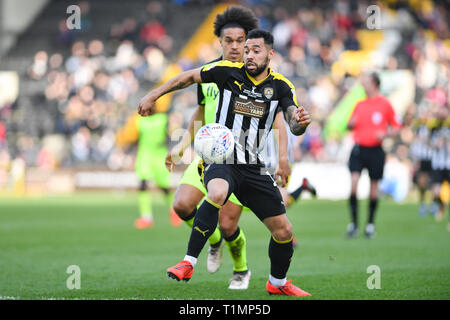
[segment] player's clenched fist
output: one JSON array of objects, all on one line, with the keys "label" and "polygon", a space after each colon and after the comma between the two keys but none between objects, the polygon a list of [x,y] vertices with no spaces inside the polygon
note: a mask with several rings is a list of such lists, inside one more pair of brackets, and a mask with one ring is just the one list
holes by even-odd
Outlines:
[{"label": "player's clenched fist", "polygon": [[150,92],[141,99],[138,107],[138,111],[139,115],[144,116],[148,116],[154,114],[155,104],[156,99],[154,99],[151,93],[152,92]]},{"label": "player's clenched fist", "polygon": [[296,121],[301,127],[305,128],[311,123],[311,119],[309,114],[307,110],[304,108],[300,106],[294,110],[293,117]]}]

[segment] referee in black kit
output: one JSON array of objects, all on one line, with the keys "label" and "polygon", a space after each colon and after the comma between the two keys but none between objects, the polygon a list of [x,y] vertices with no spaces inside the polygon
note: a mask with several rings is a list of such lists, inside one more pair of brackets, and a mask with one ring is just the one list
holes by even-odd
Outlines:
[{"label": "referee in black kit", "polygon": [[221,61],[205,67],[186,71],[173,78],[161,86],[149,92],[139,103],[139,115],[147,116],[153,113],[156,100],[166,93],[188,87],[194,83],[214,82],[218,85],[220,97],[217,105],[215,122],[226,126],[232,131],[235,138],[235,146],[232,159],[227,159],[227,164],[209,164],[204,170],[204,182],[208,192],[206,199],[199,208],[193,225],[186,255],[181,262],[167,270],[168,276],[177,280],[188,281],[192,276],[197,259],[211,233],[217,227],[219,210],[233,191],[242,204],[250,208],[271,232],[269,247],[269,256],[271,264],[269,279],[266,284],[266,290],[271,294],[295,296],[307,296],[311,295],[286,280],[286,276],[293,253],[292,237],[292,227],[287,217],[282,197],[271,176],[262,173],[261,169],[264,165],[263,151],[267,136],[271,129],[277,112],[283,112],[293,134],[300,135],[304,133],[311,120],[307,111],[302,107],[298,107],[294,85],[280,74],[270,70],[269,63],[274,54],[272,33],[264,30],[257,29],[249,32],[244,50],[244,63],[234,63],[227,61]]}]

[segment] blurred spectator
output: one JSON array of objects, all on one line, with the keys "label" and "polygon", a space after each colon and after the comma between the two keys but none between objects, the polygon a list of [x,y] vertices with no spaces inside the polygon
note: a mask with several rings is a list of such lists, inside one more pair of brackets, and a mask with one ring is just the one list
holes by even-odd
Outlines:
[{"label": "blurred spectator", "polygon": [[[220,56],[220,46],[204,44],[198,49],[198,61],[170,59],[178,53],[173,51],[173,37],[169,33],[170,12],[162,1],[150,1],[137,17],[124,17],[109,26],[109,37],[89,38],[89,41],[78,41],[76,32],[67,29],[64,19],[59,23],[57,38],[71,50],[68,57],[45,47],[35,53],[26,73],[36,88],[43,88],[44,95],[33,94],[21,97],[19,108],[13,108],[10,115],[0,115],[0,152],[5,159],[6,145],[11,146],[7,154],[13,159],[20,153],[28,165],[62,166],[85,163],[100,164],[116,169],[132,167],[134,149],[116,150],[111,142],[114,133],[135,109],[135,105],[144,91],[159,81],[170,63],[177,63],[182,69],[203,64]],[[367,43],[367,38],[361,36],[361,31],[366,31],[367,3],[347,0],[329,1],[324,3],[262,0],[248,0],[244,3],[253,8],[262,28],[271,30],[275,38],[275,52],[271,68],[289,78],[296,86],[299,103],[308,108],[314,121],[304,136],[299,137],[294,152],[296,160],[346,162],[351,148],[351,140],[347,135],[324,137],[324,128],[330,115],[342,99],[356,84],[364,63],[373,68],[392,70],[409,69],[415,75],[415,100],[403,114],[404,127],[397,140],[389,142],[391,156],[400,157],[404,152],[397,152],[415,141],[412,126],[415,118],[433,118],[450,105],[450,55],[448,9],[439,1],[389,1],[380,3],[383,19],[389,23],[380,33],[387,38],[387,31],[395,30],[400,36],[400,41],[382,59],[375,54],[365,56],[361,63],[348,59],[360,68],[355,70],[342,63],[344,53],[368,51],[368,46],[377,47],[376,43]],[[185,125],[195,103],[195,92],[186,90],[174,95],[169,123],[172,131]],[[83,31],[87,34],[93,31],[92,3],[85,1],[80,3]],[[67,148],[59,158],[53,149],[44,146],[42,141],[50,134],[61,135]],[[27,114],[36,115],[35,123],[22,125]],[[197,5],[203,1],[172,1],[177,5]],[[12,127],[17,134],[8,135],[8,144],[1,133]],[[53,123],[41,119],[48,116]]]},{"label": "blurred spectator", "polygon": [[6,142],[6,128],[3,122],[1,120],[0,123],[0,150],[5,146]]},{"label": "blurred spectator", "polygon": [[139,36],[142,42],[143,41],[147,45],[151,44],[156,45],[162,38],[162,37],[166,35],[166,31],[163,25],[157,21],[149,21],[141,30]]},{"label": "blurred spectator", "polygon": [[30,68],[28,73],[31,78],[35,80],[39,80],[43,78],[46,75],[48,67],[47,62],[48,64],[48,54],[44,51],[40,51],[35,54],[33,63]]}]

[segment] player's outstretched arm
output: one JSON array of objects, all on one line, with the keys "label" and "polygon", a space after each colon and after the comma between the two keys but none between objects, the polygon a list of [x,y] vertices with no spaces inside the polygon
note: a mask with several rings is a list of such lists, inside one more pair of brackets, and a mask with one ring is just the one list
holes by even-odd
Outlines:
[{"label": "player's outstretched arm", "polygon": [[148,116],[154,113],[155,102],[162,96],[168,93],[185,88],[195,83],[201,83],[201,78],[200,74],[201,68],[197,68],[183,72],[173,78],[157,88],[153,89],[144,96],[140,101],[138,109],[138,113],[142,116]]},{"label": "player's outstretched arm", "polygon": [[298,136],[304,133],[307,127],[311,123],[311,119],[308,112],[302,107],[297,107],[292,105],[288,107],[284,113],[287,122],[288,122],[290,129],[293,134]]}]

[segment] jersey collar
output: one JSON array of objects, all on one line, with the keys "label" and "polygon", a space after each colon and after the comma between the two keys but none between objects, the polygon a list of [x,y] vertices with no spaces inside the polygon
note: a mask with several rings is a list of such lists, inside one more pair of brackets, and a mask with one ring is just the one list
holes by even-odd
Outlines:
[{"label": "jersey collar", "polygon": [[256,86],[262,83],[269,78],[272,74],[272,72],[270,68],[268,70],[268,75],[264,78],[260,80],[259,81],[255,79],[245,70],[244,70],[246,75],[252,82],[255,86]]}]

